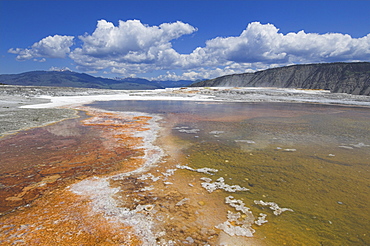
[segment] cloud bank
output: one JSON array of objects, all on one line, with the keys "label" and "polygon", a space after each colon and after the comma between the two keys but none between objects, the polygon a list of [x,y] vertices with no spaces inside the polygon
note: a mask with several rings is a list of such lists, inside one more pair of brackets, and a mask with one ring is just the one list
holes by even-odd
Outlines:
[{"label": "cloud bank", "polygon": [[134,76],[155,71],[164,71],[157,79],[167,80],[211,78],[227,74],[247,72],[291,64],[342,61],[369,61],[370,53],[370,34],[361,38],[352,38],[349,34],[333,33],[321,34],[300,32],[283,34],[272,24],[251,23],[243,30],[239,36],[219,37],[206,41],[204,47],[198,47],[189,54],[180,54],[172,46],[172,41],[182,36],[196,32],[197,28],[180,21],[153,26],[146,25],[137,20],[119,21],[118,26],[105,20],[99,20],[93,34],[87,34],[77,37],[83,44],[72,49],[74,37],[57,35],[44,38],[27,49],[18,48],[9,50],[10,53],[17,54],[16,60],[25,60],[39,57],[46,58],[63,58],[67,56],[74,61],[78,69],[85,71],[98,71],[103,70],[123,76]]},{"label": "cloud bank", "polygon": [[171,41],[184,35],[193,33],[197,29],[190,25],[179,21],[174,23],[164,23],[158,26],[152,26],[144,25],[138,20],[119,21],[119,25],[115,26],[110,22],[100,19],[94,32],[90,35],[80,36],[79,39],[83,41],[82,48],[76,48],[69,56],[77,63],[79,67],[91,70],[97,69],[98,70],[109,68],[113,73],[117,73],[125,75],[133,75],[139,73],[144,73],[156,70],[171,69],[174,67],[179,55],[172,47]]},{"label": "cloud bank", "polygon": [[26,60],[35,58],[39,57],[46,58],[63,58],[71,52],[70,48],[73,44],[74,36],[67,36],[55,35],[53,36],[49,36],[35,43],[28,49],[24,49],[18,48],[14,49],[12,48],[7,51],[10,53],[17,54],[16,60]]}]

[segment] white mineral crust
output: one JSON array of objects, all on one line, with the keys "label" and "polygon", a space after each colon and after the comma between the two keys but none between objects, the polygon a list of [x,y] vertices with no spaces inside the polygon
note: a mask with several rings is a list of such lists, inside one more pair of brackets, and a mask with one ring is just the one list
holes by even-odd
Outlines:
[{"label": "white mineral crust", "polygon": [[209,193],[211,193],[216,190],[219,189],[225,190],[225,191],[229,192],[244,191],[248,191],[249,189],[242,187],[238,185],[229,185],[224,182],[224,178],[222,177],[221,177],[214,182],[212,183],[211,181],[213,180],[206,178],[202,178],[203,181],[206,181],[201,183],[202,187],[206,189]]},{"label": "white mineral crust", "polygon": [[194,169],[188,166],[182,165],[176,165],[176,167],[180,169],[184,169],[196,172],[203,173],[211,175],[214,175],[214,172],[218,172],[218,170],[217,169],[209,168],[206,167],[198,169]]},{"label": "white mineral crust", "polygon": [[274,211],[273,212],[276,216],[281,214],[283,212],[288,211],[295,212],[292,209],[288,208],[281,208],[274,202],[265,202],[261,200],[259,201],[255,200],[254,203],[258,205],[265,206],[269,206],[270,209]]}]

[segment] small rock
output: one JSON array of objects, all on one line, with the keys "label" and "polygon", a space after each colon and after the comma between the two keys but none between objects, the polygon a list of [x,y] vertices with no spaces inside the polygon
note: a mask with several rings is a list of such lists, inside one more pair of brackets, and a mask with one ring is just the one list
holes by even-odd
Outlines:
[{"label": "small rock", "polygon": [[194,243],[194,239],[191,237],[187,237],[186,240],[190,243]]},{"label": "small rock", "polygon": [[203,201],[198,201],[198,203],[200,206],[204,206],[205,204],[205,202]]},{"label": "small rock", "polygon": [[282,151],[287,152],[295,152],[297,150],[295,149],[285,149]]},{"label": "small rock", "polygon": [[11,201],[19,201],[24,200],[22,198],[18,197],[9,197],[4,200]]}]

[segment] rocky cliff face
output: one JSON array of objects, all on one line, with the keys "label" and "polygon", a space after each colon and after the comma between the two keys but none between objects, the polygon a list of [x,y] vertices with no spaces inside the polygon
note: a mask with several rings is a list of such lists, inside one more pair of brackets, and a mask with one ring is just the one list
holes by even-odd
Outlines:
[{"label": "rocky cliff face", "polygon": [[321,89],[330,90],[331,92],[346,93],[360,95],[370,95],[370,62],[360,62],[358,63],[336,63],[318,64],[296,65],[270,69],[253,73],[249,73],[229,75],[209,80],[196,83],[191,86],[195,87],[270,87],[291,88],[314,89]]}]

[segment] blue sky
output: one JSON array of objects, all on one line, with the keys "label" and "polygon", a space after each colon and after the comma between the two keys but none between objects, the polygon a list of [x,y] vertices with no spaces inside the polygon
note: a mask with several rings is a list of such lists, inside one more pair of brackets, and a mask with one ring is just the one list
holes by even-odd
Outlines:
[{"label": "blue sky", "polygon": [[231,1],[213,0],[195,1],[145,1],[141,0],[131,1],[71,1],[8,1],[0,0],[0,74],[18,73],[35,70],[49,70],[65,68],[79,72],[85,72],[96,76],[113,77],[140,77],[167,80],[212,78],[227,74],[249,72],[268,68],[293,64],[346,61],[370,61],[370,1]]}]

